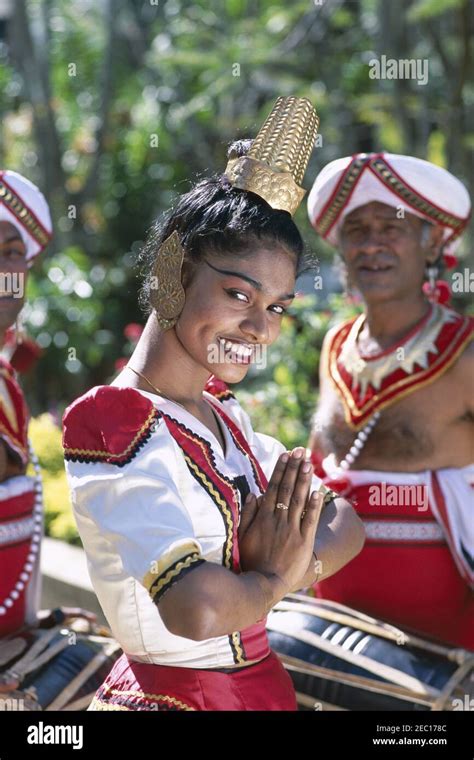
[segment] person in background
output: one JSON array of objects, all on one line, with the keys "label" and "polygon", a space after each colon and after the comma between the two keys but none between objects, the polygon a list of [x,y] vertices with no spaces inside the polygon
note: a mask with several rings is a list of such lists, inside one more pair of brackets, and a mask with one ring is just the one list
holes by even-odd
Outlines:
[{"label": "person in background", "polygon": [[[41,482],[36,462],[33,458],[37,471],[35,478],[25,474],[32,455],[28,443],[28,410],[13,367],[4,356],[0,356],[0,637],[29,625],[36,625],[40,601],[40,547],[43,523],[41,489]],[[4,347],[8,329],[16,325],[17,340],[21,340],[19,318],[25,299],[28,272],[36,256],[43,251],[52,236],[52,222],[47,202],[39,189],[26,178],[14,171],[0,171],[0,346]]]},{"label": "person in background", "polygon": [[326,483],[353,503],[364,523],[367,539],[364,549],[345,569],[315,585],[315,595],[342,603],[447,643],[474,649],[474,496],[474,371],[473,320],[440,303],[449,296],[448,284],[436,278],[442,265],[455,263],[452,253],[470,217],[471,203],[464,185],[449,172],[433,164],[411,156],[371,153],[339,159],[328,164],[316,178],[308,200],[309,216],[315,231],[340,251],[349,284],[363,298],[363,314],[331,329],[325,338],[319,371],[321,392],[310,443],[316,470]]},{"label": "person in background", "polygon": [[[0,171],[0,347],[7,350],[0,355],[0,709],[4,700],[19,699],[25,709],[40,709],[37,699],[47,699],[50,694],[56,695],[71,682],[95,652],[84,651],[85,644],[70,648],[54,658],[54,648],[45,654],[47,643],[39,649],[38,637],[43,631],[79,617],[85,619],[88,625],[94,623],[96,615],[76,607],[63,607],[52,610],[40,610],[41,588],[40,553],[43,529],[42,487],[38,462],[28,442],[28,410],[15,371],[5,355],[12,356],[12,342],[5,343],[13,325],[17,342],[22,340],[19,315],[24,304],[28,272],[36,256],[44,250],[52,235],[52,225],[48,205],[40,190],[27,179],[13,171]],[[19,691],[22,681],[32,675],[33,660],[27,647],[36,641],[38,667],[43,674],[38,696],[35,690]],[[33,465],[35,476],[26,475],[29,463]],[[17,659],[20,654],[26,655],[24,660]],[[46,662],[49,669],[45,675]]]}]

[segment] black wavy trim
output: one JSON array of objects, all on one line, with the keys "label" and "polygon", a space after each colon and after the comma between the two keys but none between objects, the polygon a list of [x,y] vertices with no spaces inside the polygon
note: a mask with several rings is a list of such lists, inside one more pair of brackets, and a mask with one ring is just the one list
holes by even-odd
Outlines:
[{"label": "black wavy trim", "polygon": [[122,467],[129,463],[134,459],[138,452],[150,438],[156,428],[155,423],[159,424],[161,413],[155,409],[155,414],[150,423],[148,429],[144,432],[142,436],[131,450],[126,458],[120,460],[114,459],[112,460],[108,459],[108,455],[89,456],[83,455],[71,454],[66,451],[64,457],[66,461],[85,463],[107,463]]},{"label": "black wavy trim", "polygon": [[176,711],[181,712],[187,711],[178,706],[173,704],[153,702],[144,704],[140,697],[125,697],[115,696],[109,700],[107,697],[107,691],[100,686],[94,697],[105,707],[110,706],[116,706],[125,707],[135,711],[170,712]]},{"label": "black wavy trim", "polygon": [[[153,602],[157,605],[164,595],[176,582],[180,580],[190,571],[198,567],[207,561],[201,558],[196,560],[189,566],[185,567],[152,597]],[[179,560],[168,568],[163,574],[166,574],[180,563],[186,560],[187,556],[193,556],[191,555],[187,555]],[[195,555],[198,556],[196,551]]]},{"label": "black wavy trim", "polygon": [[[225,481],[230,487],[235,487],[232,479],[226,476],[218,469],[210,442],[189,428],[183,423],[179,421],[167,414],[162,412],[162,417],[166,417],[174,423],[180,428],[188,433],[201,442],[204,446],[209,456],[212,466],[216,473],[218,473],[221,479]],[[186,454],[186,452],[181,444],[175,439],[174,439],[177,445],[180,447],[184,454]],[[187,465],[189,470],[194,477],[196,477],[192,469]],[[198,480],[201,486],[204,487],[202,482]],[[217,489],[218,487],[214,483],[213,484]],[[224,498],[220,491],[222,498]]]},{"label": "black wavy trim", "polygon": [[[239,660],[239,655],[236,648],[231,634],[228,637],[229,644],[232,652],[233,658],[235,664],[241,664],[241,660]],[[240,635],[239,631],[239,641],[242,652],[241,658],[246,662],[247,658],[243,645]]]},{"label": "black wavy trim", "polygon": [[[222,473],[221,473],[216,464],[215,458],[210,443],[196,433],[174,418],[164,414],[169,419],[173,421],[179,427],[188,432],[203,444],[209,456],[212,467],[219,475],[230,487],[235,489],[235,485],[233,481]],[[226,567],[225,558],[227,551],[227,544],[228,542],[226,520],[219,503],[214,494],[207,488],[205,483],[200,479],[185,459],[188,470],[200,487],[204,489],[208,495],[212,500],[218,509],[223,519],[226,535],[222,550],[222,565]],[[219,493],[222,499],[227,502],[218,485],[213,482],[212,484]],[[175,439],[177,444],[181,448],[183,455],[187,455],[182,445]],[[199,468],[206,476],[208,478],[207,474],[200,468]]]},{"label": "black wavy trim", "polygon": [[236,400],[236,396],[229,390],[225,391],[221,391],[216,394],[210,394],[212,395],[218,400],[222,402],[232,399]]}]

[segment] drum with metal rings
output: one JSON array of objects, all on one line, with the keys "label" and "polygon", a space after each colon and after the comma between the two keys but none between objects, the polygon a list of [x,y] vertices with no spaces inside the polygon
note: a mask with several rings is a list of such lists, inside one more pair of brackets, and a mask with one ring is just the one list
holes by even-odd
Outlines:
[{"label": "drum with metal rings", "polygon": [[303,710],[357,710],[392,711],[465,710],[474,708],[474,652],[446,646],[426,640],[333,601],[317,599],[301,594],[290,594],[274,607],[267,619],[267,630],[271,648],[277,653],[293,680],[299,708]]},{"label": "drum with metal rings", "polygon": [[67,626],[60,624],[46,630],[31,628],[0,640],[0,711],[19,710],[29,711],[44,710],[86,710],[92,700],[97,689],[103,681],[121,652],[119,645],[110,635],[110,630],[82,618],[68,620]]}]

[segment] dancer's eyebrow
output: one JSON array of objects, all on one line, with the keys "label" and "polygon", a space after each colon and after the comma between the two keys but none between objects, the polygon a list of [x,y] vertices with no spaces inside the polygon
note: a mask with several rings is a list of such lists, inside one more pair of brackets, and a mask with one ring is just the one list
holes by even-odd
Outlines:
[{"label": "dancer's eyebrow", "polygon": [[[212,265],[208,261],[204,262],[211,268],[221,274],[239,277],[247,282],[252,285],[255,289],[259,291],[263,291],[263,287],[260,282],[241,272],[230,270],[226,270],[218,268]],[[295,293],[280,295],[276,300],[290,300],[295,297]]]}]

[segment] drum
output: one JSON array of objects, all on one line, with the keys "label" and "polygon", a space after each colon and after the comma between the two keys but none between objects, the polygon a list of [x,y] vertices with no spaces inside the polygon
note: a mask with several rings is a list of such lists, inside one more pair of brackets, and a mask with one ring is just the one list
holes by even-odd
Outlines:
[{"label": "drum", "polygon": [[85,710],[92,700],[97,689],[105,679],[121,652],[120,648],[107,629],[82,618],[68,620],[67,628],[63,624],[47,630],[29,629],[0,640],[0,710]]},{"label": "drum", "polygon": [[301,594],[290,594],[277,604],[267,618],[267,629],[271,648],[277,653],[292,678],[300,710],[334,710],[415,711],[472,709],[474,693],[474,652],[443,646],[420,638],[333,601],[317,599]]}]

